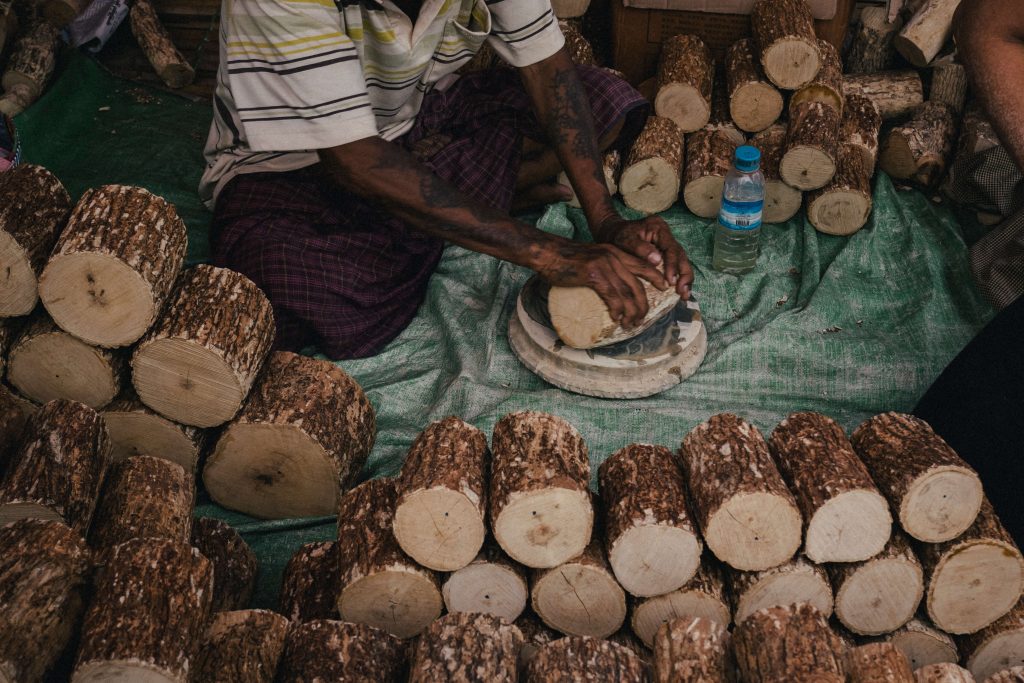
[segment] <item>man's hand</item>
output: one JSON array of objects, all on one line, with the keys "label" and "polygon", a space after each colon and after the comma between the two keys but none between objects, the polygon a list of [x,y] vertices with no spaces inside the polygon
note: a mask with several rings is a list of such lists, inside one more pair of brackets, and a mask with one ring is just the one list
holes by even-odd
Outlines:
[{"label": "man's hand", "polygon": [[693,280],[693,271],[685,251],[672,235],[666,222],[657,215],[638,220],[629,220],[614,214],[592,229],[596,241],[612,244],[627,253],[640,258],[655,266],[664,265],[663,271],[668,284],[674,287],[681,297],[688,298]]}]

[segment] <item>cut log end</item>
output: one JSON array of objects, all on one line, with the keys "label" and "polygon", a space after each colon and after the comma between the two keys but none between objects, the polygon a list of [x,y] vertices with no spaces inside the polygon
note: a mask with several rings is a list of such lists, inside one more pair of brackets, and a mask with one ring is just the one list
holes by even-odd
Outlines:
[{"label": "cut log end", "polygon": [[27,337],[15,344],[8,360],[8,381],[23,395],[41,404],[59,398],[74,400],[96,409],[104,408],[119,392],[121,381],[120,371],[122,366],[114,363],[109,352],[95,348],[60,330],[54,329],[50,332]]},{"label": "cut log end", "polygon": [[983,494],[981,481],[976,473],[966,467],[943,466],[934,468],[910,484],[900,506],[899,516],[902,527],[916,539],[930,543],[943,542],[957,537],[973,524],[982,506]]},{"label": "cut log end", "polygon": [[827,234],[844,236],[853,234],[866,224],[872,209],[872,198],[860,192],[850,189],[829,192],[819,195],[808,203],[808,218],[818,231]]},{"label": "cut log end", "polygon": [[617,632],[625,621],[627,611],[624,593],[610,572],[601,568],[570,562],[544,575],[533,584],[531,602],[533,609],[548,626],[567,635],[606,638]]},{"label": "cut log end", "polygon": [[791,558],[799,548],[802,534],[802,518],[792,501],[773,493],[755,492],[735,496],[726,501],[708,522],[705,537],[708,546],[718,558],[736,569],[747,571],[763,569],[781,564]]},{"label": "cut log end", "polygon": [[955,643],[949,635],[921,621],[915,619],[889,636],[887,640],[897,647],[911,663],[911,667],[915,670],[933,663],[948,662],[954,663],[959,661],[959,654]]},{"label": "cut log end", "polygon": [[820,188],[827,184],[835,174],[836,166],[835,160],[826,152],[816,147],[800,145],[789,149],[780,162],[780,172],[782,176],[792,187],[806,191]]},{"label": "cut log end", "polygon": [[388,632],[399,638],[409,638],[419,634],[432,622],[440,616],[443,603],[437,585],[422,573],[397,569],[378,572],[349,583],[341,592],[338,603],[340,616],[345,621],[372,626]]},{"label": "cut log end", "polygon": [[948,553],[933,570],[928,587],[927,608],[933,622],[948,633],[959,634],[972,633],[988,625],[1010,610],[1020,597],[1021,587],[1024,583],[1024,569],[1019,551],[1009,543],[990,538],[976,541],[967,546]]},{"label": "cut log end", "polygon": [[632,164],[625,168],[620,179],[619,188],[624,201],[629,207],[647,214],[654,214],[668,209],[678,200],[680,168],[673,168],[664,158],[654,157]]},{"label": "cut log end", "polygon": [[684,133],[692,132],[700,129],[708,123],[711,112],[708,102],[704,100],[700,90],[691,85],[683,83],[671,83],[660,87],[654,102],[655,109],[659,116],[672,119]]},{"label": "cut log end", "polygon": [[649,647],[653,647],[655,635],[662,625],[677,618],[689,616],[701,617],[727,626],[731,620],[730,608],[721,600],[701,591],[682,589],[668,594],[647,599],[636,605],[631,616],[631,629]]},{"label": "cut log end", "polygon": [[920,566],[905,557],[895,556],[865,564],[839,586],[835,598],[836,615],[846,628],[859,635],[881,635],[892,632],[910,620],[916,611],[924,594],[923,574]]},{"label": "cut log end", "polygon": [[660,291],[645,281],[641,280],[649,306],[648,313],[635,328],[625,329],[612,319],[605,303],[591,287],[551,287],[548,296],[548,311],[554,328],[564,342],[575,348],[586,349],[607,346],[633,337],[663,318],[665,314],[677,305],[679,297],[673,288]]},{"label": "cut log end", "polygon": [[105,410],[103,414],[112,445],[112,457],[114,461],[138,455],[149,455],[166,459],[181,465],[186,471],[194,472],[200,455],[196,442],[183,432],[181,428],[168,420],[152,413]]},{"label": "cut log end", "polygon": [[821,55],[814,45],[803,39],[781,39],[762,52],[762,64],[769,79],[779,88],[794,90],[802,87],[810,82],[817,74],[821,66]]},{"label": "cut log end", "polygon": [[516,620],[524,610],[528,599],[527,585],[523,577],[509,567],[493,563],[473,563],[453,573],[443,585],[442,592],[446,607],[449,612],[473,612],[491,614],[511,622]]},{"label": "cut log end", "polygon": [[801,208],[803,193],[798,189],[794,188],[779,180],[766,180],[765,187],[765,198],[763,212],[763,222],[768,223],[783,223],[794,217]]},{"label": "cut log end", "polygon": [[719,176],[703,176],[687,183],[684,189],[684,201],[688,209],[694,214],[703,218],[713,218],[717,216],[721,205],[724,183],[724,178]]},{"label": "cut log end", "polygon": [[529,492],[516,496],[506,505],[493,523],[493,531],[495,538],[507,554],[515,560],[530,567],[547,568],[556,566],[580,554],[588,544],[591,534],[593,522],[592,505],[588,492],[561,488],[549,488]]},{"label": "cut log end", "polygon": [[766,83],[753,81],[741,85],[734,90],[729,101],[730,116],[735,124],[744,131],[753,133],[765,130],[777,121],[783,109],[784,101],[780,92]]},{"label": "cut log end", "polygon": [[939,663],[926,666],[919,669],[915,670],[914,675],[916,683],[976,683],[974,677],[965,669],[956,664],[948,663]]},{"label": "cut log end", "polygon": [[[413,491],[401,499],[395,514],[394,533],[399,545],[419,564],[438,571],[453,571],[463,568],[475,558],[484,541],[486,529],[478,506],[463,493],[444,487]],[[429,526],[421,523],[425,518],[433,521]]]},{"label": "cut log end", "polygon": [[609,562],[619,582],[629,593],[640,597],[662,595],[678,588],[690,580],[699,568],[701,549],[700,541],[694,533],[678,527],[665,525],[635,526],[622,534],[609,549]]},{"label": "cut log end", "polygon": [[736,598],[736,609],[733,621],[738,625],[760,609],[782,605],[788,605],[805,602],[811,605],[827,618],[833,612],[833,594],[826,575],[805,562],[789,566],[794,569],[767,573]]},{"label": "cut log end", "polygon": [[26,315],[32,312],[38,301],[38,291],[36,274],[32,266],[30,255],[9,232],[0,229],[0,317],[10,317]]},{"label": "cut log end", "polygon": [[90,662],[76,668],[73,680],[77,683],[182,683],[182,679],[176,676],[172,672],[157,668],[144,662],[116,661],[112,662]]}]

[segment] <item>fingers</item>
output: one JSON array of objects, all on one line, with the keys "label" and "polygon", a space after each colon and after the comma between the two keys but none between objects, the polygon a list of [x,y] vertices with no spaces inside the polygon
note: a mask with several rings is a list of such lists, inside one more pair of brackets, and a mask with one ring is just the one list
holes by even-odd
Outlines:
[{"label": "fingers", "polygon": [[612,258],[611,262],[618,280],[618,292],[624,302],[623,327],[631,328],[641,323],[648,311],[648,302],[643,286],[636,277],[620,260]]},{"label": "fingers", "polygon": [[693,280],[693,270],[685,251],[668,230],[659,233],[656,239],[658,245],[665,255],[666,263],[665,272],[668,279],[675,287],[679,295],[688,299]]},{"label": "fingers", "polygon": [[[607,247],[613,250],[612,256],[622,263],[634,277],[640,277],[647,281],[660,290],[668,289],[669,283],[661,272],[647,260],[615,247]],[[649,242],[638,242],[645,245],[651,250],[658,251],[656,247]]]}]

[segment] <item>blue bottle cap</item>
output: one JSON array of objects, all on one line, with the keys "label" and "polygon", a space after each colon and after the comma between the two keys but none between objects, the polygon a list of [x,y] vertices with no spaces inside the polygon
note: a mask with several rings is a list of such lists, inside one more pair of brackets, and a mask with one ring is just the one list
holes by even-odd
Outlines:
[{"label": "blue bottle cap", "polygon": [[735,154],[735,165],[738,170],[744,172],[751,172],[758,169],[761,155],[759,150],[755,147],[748,145],[742,145],[737,148]]}]

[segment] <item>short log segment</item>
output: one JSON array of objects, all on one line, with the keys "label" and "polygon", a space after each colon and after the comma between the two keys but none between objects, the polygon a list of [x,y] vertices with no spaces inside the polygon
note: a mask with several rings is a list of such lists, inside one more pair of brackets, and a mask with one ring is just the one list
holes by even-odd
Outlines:
[{"label": "short log segment", "polygon": [[288,620],[276,613],[266,610],[225,611],[215,615],[206,630],[191,681],[195,683],[219,683],[230,681],[237,683],[273,683],[279,660],[283,650],[288,627]]},{"label": "short log segment", "polygon": [[442,595],[448,612],[464,612],[490,614],[512,622],[519,618],[526,606],[529,593],[525,570],[510,558],[495,544],[486,544],[476,558],[466,566],[449,575],[442,586]]},{"label": "short log segment", "polygon": [[976,633],[962,636],[959,640],[964,663],[978,681],[983,681],[1003,670],[1024,666],[1024,601],[1018,601],[1014,608],[1006,615]]},{"label": "short log segment", "polygon": [[382,683],[397,683],[405,668],[407,657],[406,646],[397,638],[379,629],[363,624],[326,620],[318,620],[305,623],[294,623],[289,626],[284,652],[278,667],[277,683],[308,683],[312,681],[352,681]]},{"label": "short log segment", "polygon": [[363,468],[376,436],[375,412],[360,386],[348,374],[332,363],[284,351],[271,354],[261,375],[238,416],[223,430],[204,468],[203,481],[212,498],[221,505],[256,517],[272,519],[335,514],[340,496]]},{"label": "short log segment", "polygon": [[593,526],[593,509],[588,488],[590,473],[587,447],[578,431],[566,421],[553,415],[531,411],[519,411],[505,416],[495,426],[492,439],[493,458],[489,497],[489,519],[495,539],[509,556],[528,567],[547,568],[556,566],[582,553],[589,543]]},{"label": "short log segment", "polygon": [[718,215],[721,204],[725,176],[731,168],[734,154],[737,146],[734,140],[723,131],[700,130],[687,136],[686,149],[686,164],[683,174],[683,195],[686,206],[694,214],[703,218],[712,218]]},{"label": "short log segment", "polygon": [[239,273],[206,265],[199,265],[185,272],[163,314],[136,348],[132,360],[134,386],[141,400],[156,412],[180,423],[201,427],[218,426],[235,416],[249,392],[271,348],[275,331],[271,305],[260,289]]},{"label": "short log segment", "polygon": [[844,76],[843,89],[846,95],[854,94],[862,96],[872,101],[883,120],[900,119],[908,117],[924,102],[922,81],[919,73],[915,70],[897,70]]},{"label": "short log segment", "polygon": [[565,47],[570,57],[575,64],[597,66],[598,64],[592,45],[582,32],[578,22],[560,19],[558,24],[565,40]]},{"label": "short log segment", "polygon": [[47,403],[30,419],[14,465],[0,488],[0,526],[25,517],[62,521],[84,537],[90,525],[100,488],[109,464],[109,442],[101,417],[95,411],[80,403],[60,399]]},{"label": "short log segment", "polygon": [[407,455],[396,483],[399,494],[394,523],[394,534],[401,548],[421,565],[439,571],[454,571],[465,566],[474,559],[481,549],[485,538],[487,442],[485,435],[479,430],[456,417],[448,417],[427,427],[416,439]]},{"label": "short log segment", "polygon": [[894,46],[905,59],[918,68],[924,67],[931,63],[951,35],[953,18],[955,12],[961,0],[926,0],[894,39]]},{"label": "short log segment", "polygon": [[733,620],[738,625],[754,613],[764,608],[790,605],[805,602],[811,605],[827,618],[833,612],[833,593],[824,567],[810,563],[801,555],[788,562],[769,569],[756,572],[726,571],[728,591],[733,607]]},{"label": "short log segment", "polygon": [[190,540],[195,491],[194,476],[177,464],[163,459],[147,456],[136,456],[114,463],[110,468],[89,536],[90,544],[98,550],[106,549],[135,538],[164,538],[184,543]]},{"label": "short log segment", "polygon": [[134,0],[130,13],[130,22],[133,35],[155,71],[169,88],[181,88],[191,83],[195,75],[194,69],[175,46],[170,36],[159,19],[153,5],[147,0]]},{"label": "short log segment", "polygon": [[684,133],[675,122],[665,117],[651,116],[631,148],[619,182],[619,190],[626,205],[645,214],[654,214],[670,208],[678,199],[684,155]]},{"label": "short log segment", "polygon": [[761,151],[761,169],[765,179],[765,198],[762,218],[765,223],[783,223],[795,216],[802,204],[802,191],[791,187],[782,180],[779,169],[780,163],[785,150],[787,128],[786,124],[776,124],[757,134],[749,142]]},{"label": "short log segment", "polygon": [[44,0],[40,4],[43,17],[53,26],[59,29],[63,29],[77,17],[91,4],[91,0]]},{"label": "short log segment", "polygon": [[859,456],[867,466],[872,478],[889,501],[893,512],[906,532],[921,542],[935,543],[955,538],[971,526],[981,506],[982,490],[978,475],[922,420],[911,415],[891,412],[877,415],[862,423],[852,434],[851,440]]},{"label": "short log segment", "polygon": [[791,108],[787,136],[786,150],[780,162],[780,174],[784,181],[791,186],[804,191],[817,189],[826,185],[835,174],[838,158],[838,139],[842,117],[838,111],[820,102],[803,102]]},{"label": "short log segment", "polygon": [[695,616],[701,617],[728,626],[731,620],[731,609],[725,592],[723,572],[713,558],[705,557],[696,575],[680,589],[664,595],[633,601],[631,612],[631,628],[640,640],[649,647],[653,647],[655,635],[662,625],[674,619]]},{"label": "short log segment", "polygon": [[8,60],[0,82],[5,91],[9,91],[20,86],[26,88],[30,105],[42,94],[53,73],[60,40],[60,30],[45,22],[36,19],[28,23],[17,40]]},{"label": "short log segment", "polygon": [[929,101],[920,106],[910,121],[891,130],[882,147],[879,162],[880,167],[893,178],[912,181],[926,188],[934,187],[945,173],[955,139],[957,123],[950,108],[942,103]]},{"label": "short log segment", "polygon": [[455,683],[474,683],[478,681],[493,681],[497,683],[516,683],[518,679],[518,657],[524,642],[523,635],[517,627],[506,621],[492,615],[463,613],[453,613],[433,622],[419,638],[411,661],[409,683],[434,683],[440,681]]},{"label": "short log segment", "polygon": [[418,565],[401,550],[394,537],[392,530],[397,494],[393,480],[375,479],[361,484],[344,495],[339,506],[337,551],[339,562],[341,591],[338,600],[339,613],[343,620],[381,628],[400,638],[407,638],[418,634],[441,614],[442,602],[435,573]]},{"label": "short log segment", "polygon": [[860,635],[879,635],[895,631],[913,618],[924,594],[924,578],[922,568],[907,539],[901,532],[895,531],[886,547],[877,555],[865,561],[829,565],[828,570],[835,593],[836,615],[845,627]]},{"label": "short log segment", "polygon": [[191,542],[212,564],[214,572],[213,598],[211,612],[238,610],[247,607],[254,591],[258,570],[258,560],[253,552],[234,528],[221,520],[210,518],[197,518],[192,525]]},{"label": "short log segment", "polygon": [[968,85],[966,71],[963,65],[955,62],[934,65],[932,72],[932,80],[929,95],[930,101],[946,104],[953,112],[958,119],[963,113],[965,105]]},{"label": "short log segment", "polygon": [[708,122],[711,111],[711,101],[714,76],[714,63],[710,50],[697,35],[676,35],[668,38],[663,42],[658,71],[658,91],[654,101],[655,112],[658,116],[672,119],[685,134],[701,129]]},{"label": "short log segment", "polygon": [[846,236],[856,232],[867,224],[873,207],[870,169],[865,166],[861,147],[843,143],[838,148],[836,171],[831,180],[823,187],[807,193],[807,214],[809,222],[821,233]]},{"label": "short log segment", "polygon": [[3,478],[3,475],[21,443],[29,417],[35,412],[32,403],[20,398],[4,385],[0,384],[0,482]]},{"label": "short log segment", "polygon": [[724,132],[738,146],[746,143],[746,135],[734,122],[730,113],[729,96],[723,84],[715,88],[713,93],[710,118],[703,130]]},{"label": "short log segment", "polygon": [[856,147],[862,158],[864,167],[869,178],[873,175],[878,155],[879,141],[879,132],[882,120],[873,102],[864,96],[853,94],[846,95],[843,118],[841,124],[840,138],[844,143]]},{"label": "short log segment", "polygon": [[72,638],[81,615],[91,564],[90,553],[80,536],[61,522],[25,519],[0,528],[0,680],[23,683],[40,683]]},{"label": "short log segment", "polygon": [[689,483],[697,519],[708,547],[720,559],[734,568],[746,571],[756,571],[779,565],[793,556],[800,546],[802,522],[796,503],[771,458],[763,436],[755,426],[732,414],[720,414],[697,426],[683,440],[680,454]]},{"label": "short log segment", "polygon": [[845,432],[833,419],[817,413],[803,412],[789,415],[772,432],[769,442],[770,452],[794,495],[806,523],[804,553],[812,562],[853,562],[867,559],[882,551],[889,539],[892,522],[887,503],[872,481],[867,469],[857,456]]},{"label": "short log segment", "polygon": [[335,541],[305,543],[289,560],[284,570],[279,605],[280,612],[293,622],[303,622],[324,619],[339,619],[337,602],[340,591],[339,560]]},{"label": "short log segment", "polygon": [[959,653],[955,642],[948,634],[936,628],[924,617],[914,619],[884,638],[897,647],[911,663],[911,668],[915,670],[929,664],[944,662],[959,662]]},{"label": "short log segment", "polygon": [[1024,683],[1024,666],[1016,666],[1009,669],[995,673],[987,679],[985,679],[985,683]]},{"label": "short log segment", "polygon": [[741,679],[749,683],[778,683],[800,680],[818,683],[845,683],[844,664],[845,645],[840,637],[831,630],[825,617],[809,604],[802,604],[767,608],[754,613],[734,630],[733,637],[735,654]]},{"label": "short log segment", "polygon": [[968,670],[964,669],[956,664],[950,663],[930,664],[915,671],[915,683],[975,683],[975,680]]},{"label": "short log segment", "polygon": [[847,679],[849,683],[915,683],[910,663],[900,650],[890,643],[878,642],[851,648],[847,651],[846,664]]},{"label": "short log segment", "polygon": [[886,8],[878,6],[866,6],[861,10],[859,24],[846,57],[847,72],[853,74],[873,73],[890,68],[895,58],[896,52],[893,40],[904,23],[899,17],[890,22]]},{"label": "short log segment", "polygon": [[729,110],[732,119],[739,128],[748,132],[757,132],[766,129],[777,121],[783,109],[783,99],[781,94],[767,79],[755,53],[751,40],[744,38],[731,45],[726,55],[725,68]]},{"label": "short log segment", "polygon": [[[79,200],[39,280],[39,295],[47,310],[60,327],[90,344],[106,347],[122,347],[137,341],[155,321],[168,297],[183,264],[187,246],[186,228],[172,204],[142,188],[120,185],[109,185],[86,191]],[[212,312],[203,310],[203,323]]]},{"label": "short log segment", "polygon": [[779,88],[793,90],[803,87],[813,79],[820,69],[822,62],[818,41],[815,36],[812,16],[808,4],[803,0],[756,0],[751,11],[751,27],[755,48],[766,75]]},{"label": "short log segment", "polygon": [[72,680],[76,683],[153,680],[187,683],[208,620],[213,586],[212,566],[198,551],[187,544],[166,539],[134,539],[113,548],[95,584],[95,595],[85,616]]},{"label": "short log segment", "polygon": [[0,317],[21,316],[31,313],[38,302],[38,279],[71,209],[70,198],[66,190],[57,178],[43,167],[30,164],[22,164],[0,175],[0,276]]},{"label": "short log segment", "polygon": [[524,637],[524,642],[518,658],[520,672],[525,672],[527,667],[539,650],[548,644],[564,637],[561,633],[547,627],[537,616],[527,609],[514,623],[520,630]]},{"label": "short log segment", "polygon": [[647,664],[629,648],[606,640],[587,637],[566,637],[553,642],[540,649],[528,664],[525,683],[556,683],[566,681],[577,683],[601,683],[612,681],[619,683],[642,683],[648,680]]},{"label": "short log segment", "polygon": [[117,461],[131,456],[144,455],[163,458],[180,465],[188,472],[195,474],[200,456],[204,451],[208,436],[208,431],[196,427],[179,424],[162,416],[142,403],[128,382],[121,394],[105,407],[102,413],[111,439],[113,460]]},{"label": "short log segment", "polygon": [[730,635],[725,626],[718,622],[700,617],[683,617],[663,624],[657,633],[654,644],[653,683],[675,683],[691,681],[705,683],[727,683],[735,678]]},{"label": "short log segment", "polygon": [[818,46],[822,61],[820,69],[811,81],[792,94],[789,103],[790,110],[803,102],[820,102],[834,109],[842,115],[844,107],[844,96],[842,88],[843,78],[843,66],[838,50],[828,41],[818,39]]},{"label": "short log segment", "polygon": [[685,480],[673,454],[666,447],[635,444],[621,449],[603,462],[598,471],[605,521],[605,539],[609,562],[618,581],[624,589],[637,596],[654,596],[671,592],[686,584],[699,568],[702,545],[687,512],[688,505]]}]

